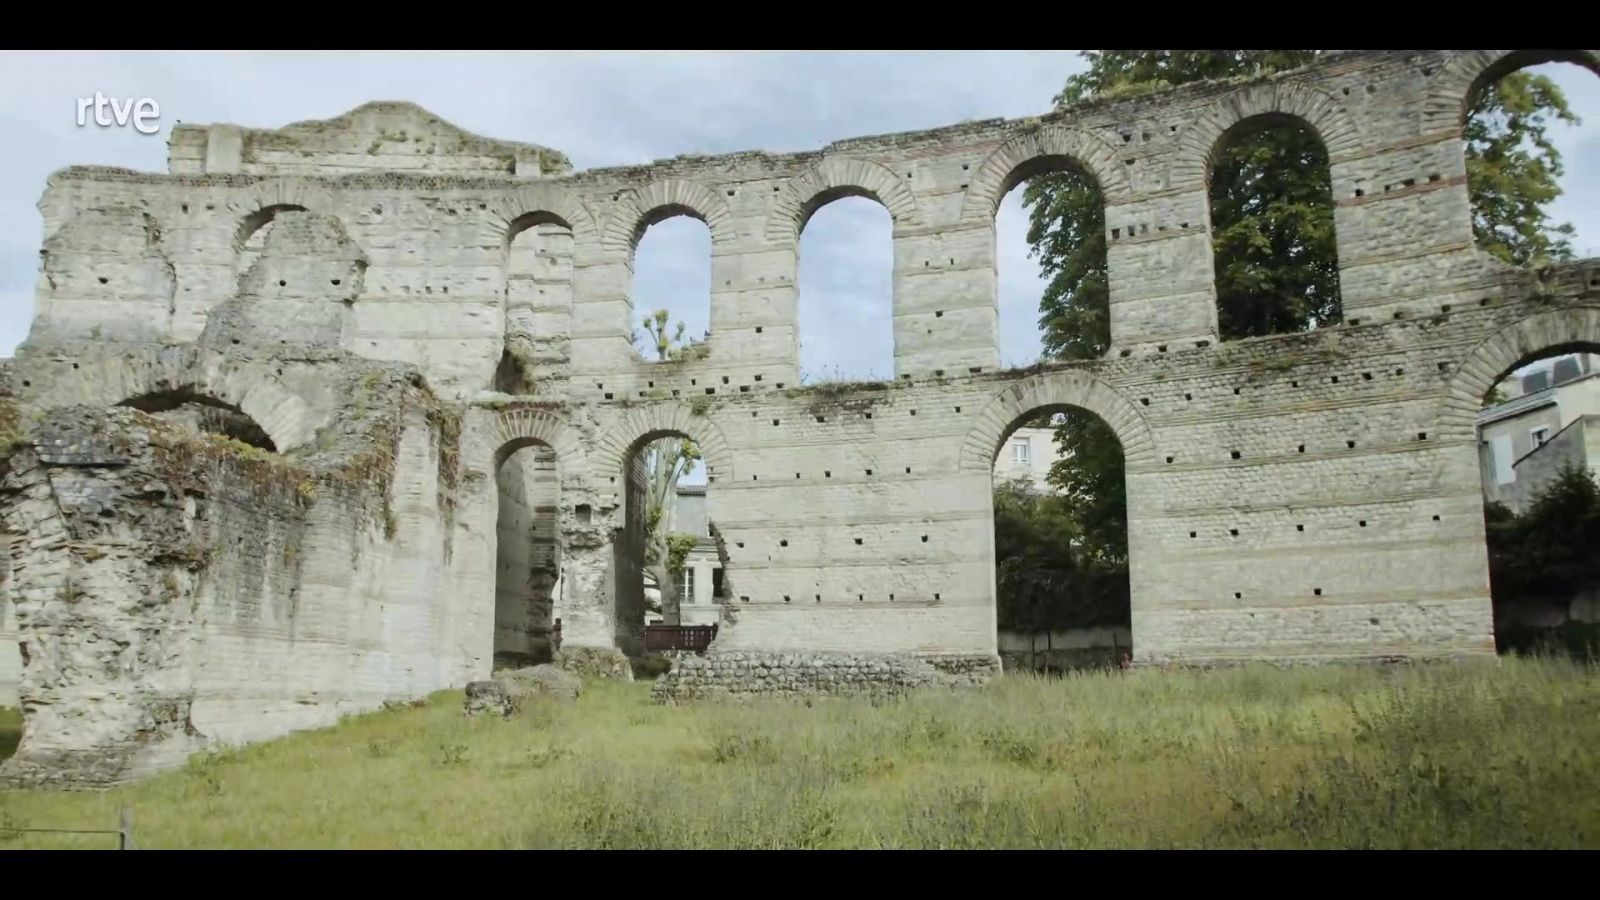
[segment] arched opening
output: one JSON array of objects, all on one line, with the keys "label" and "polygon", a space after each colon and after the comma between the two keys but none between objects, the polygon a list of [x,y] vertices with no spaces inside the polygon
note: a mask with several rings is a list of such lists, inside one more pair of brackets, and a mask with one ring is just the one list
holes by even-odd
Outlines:
[{"label": "arched opening", "polygon": [[1568,170],[1566,160],[1595,152],[1593,141],[1584,145],[1579,127],[1587,117],[1600,116],[1600,83],[1593,78],[1600,68],[1584,51],[1547,51],[1512,52],[1481,73],[1468,92],[1463,110],[1462,131],[1474,241],[1481,250],[1512,266],[1536,267],[1569,259],[1600,256],[1600,174],[1592,167]]},{"label": "arched opening", "polygon": [[892,380],[894,372],[893,271],[894,262],[893,221],[886,206],[860,189],[844,188],[818,195],[803,211],[800,229],[798,280],[799,363],[801,384]]},{"label": "arched opening", "polygon": [[1002,199],[995,216],[1001,362],[1007,368],[1027,367],[1043,359],[1090,359],[1102,356],[1110,346],[1109,301],[1104,199],[1100,183],[1086,167],[1066,156],[1043,156],[1020,165],[1002,184]]},{"label": "arched opening", "polygon": [[1002,437],[995,459],[992,480],[994,517],[997,644],[1005,670],[1059,672],[1121,665],[1132,660],[1132,647],[1124,454],[1115,433],[1105,421],[1084,409],[1066,404],[1037,407],[1014,421]]},{"label": "arched opening", "polygon": [[569,334],[573,297],[573,231],[569,224],[553,214],[533,211],[514,220],[509,227],[506,251],[504,347],[494,378],[494,391],[510,394],[532,394],[539,367],[561,361],[561,351],[555,338]]},{"label": "arched opening", "polygon": [[1290,114],[1268,113],[1245,118],[1224,132],[1213,147],[1208,166],[1208,189],[1219,333],[1224,340],[1309,331],[1343,321],[1329,156],[1321,138],[1310,124]]},{"label": "arched opening", "polygon": [[708,485],[699,445],[687,433],[658,430],[639,439],[624,460],[624,526],[615,544],[618,646],[633,655],[675,649],[693,649],[696,635],[719,624],[725,592],[725,565],[708,505]]},{"label": "arched opening", "polygon": [[635,245],[631,296],[633,343],[644,360],[657,361],[695,356],[703,347],[710,330],[711,257],[711,232],[701,215],[687,207],[673,206],[659,208],[645,218]]},{"label": "arched opening", "polygon": [[1554,652],[1593,657],[1600,649],[1600,526],[1600,342],[1574,342],[1551,346],[1518,360],[1485,394],[1475,421],[1497,647],[1501,653]]},{"label": "arched opening", "polygon": [[286,212],[306,212],[306,207],[293,204],[276,204],[263,207],[247,215],[241,220],[234,237],[234,247],[236,254],[236,273],[241,276],[248,271],[262,253],[279,214]]},{"label": "arched opening", "polygon": [[138,409],[196,432],[215,435],[237,441],[270,452],[278,452],[278,448],[268,433],[251,417],[238,407],[197,391],[191,385],[173,389],[151,392],[126,399],[115,405]]},{"label": "arched opening", "polygon": [[496,532],[495,606],[493,660],[495,669],[527,666],[551,661],[557,648],[555,631],[562,559],[559,512],[560,484],[557,453],[548,444],[529,438],[510,443],[501,451],[496,470],[498,505]]}]

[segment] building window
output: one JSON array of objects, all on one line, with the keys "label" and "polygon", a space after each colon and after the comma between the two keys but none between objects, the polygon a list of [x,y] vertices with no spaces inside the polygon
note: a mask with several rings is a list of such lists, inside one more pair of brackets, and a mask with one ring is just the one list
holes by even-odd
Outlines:
[{"label": "building window", "polygon": [[1540,447],[1547,441],[1549,432],[1548,427],[1538,427],[1530,431],[1534,449]]},{"label": "building window", "polygon": [[1030,457],[1030,448],[1028,439],[1023,438],[1013,442],[1013,452],[1014,462],[1021,465],[1028,465]]},{"label": "building window", "polygon": [[1495,480],[1496,485],[1506,485],[1515,481],[1515,472],[1511,465],[1514,459],[1512,444],[1512,436],[1508,434],[1502,434],[1493,437],[1489,442]]},{"label": "building window", "polygon": [[686,565],[682,572],[681,582],[680,587],[682,600],[688,602],[694,602],[694,567]]}]

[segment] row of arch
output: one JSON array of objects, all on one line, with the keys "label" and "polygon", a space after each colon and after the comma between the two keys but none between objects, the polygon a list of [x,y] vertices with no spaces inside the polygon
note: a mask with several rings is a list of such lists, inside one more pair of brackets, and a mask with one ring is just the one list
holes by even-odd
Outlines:
[{"label": "row of arch", "polygon": [[[989,472],[1009,430],[1032,410],[1069,406],[1087,410],[1106,422],[1118,436],[1130,466],[1155,466],[1159,448],[1151,425],[1134,400],[1108,382],[1079,371],[1064,370],[1028,376],[1007,386],[976,411],[961,444],[959,470],[967,472]],[[1533,313],[1484,337],[1462,358],[1442,399],[1437,417],[1442,437],[1469,437],[1484,394],[1509,372],[1538,356],[1600,346],[1600,305],[1580,305]],[[608,479],[622,470],[627,459],[641,447],[661,437],[680,436],[695,440],[706,457],[708,474],[713,480],[737,481],[736,463],[728,440],[710,418],[696,413],[690,405],[674,401],[635,407],[611,425],[589,452],[590,472]],[[538,410],[506,410],[498,415],[494,443],[500,448],[496,463],[518,448],[536,444],[548,445],[567,459],[581,455],[579,438],[560,417]]]},{"label": "row of arch", "polygon": [[[557,467],[569,459],[585,466],[601,488],[624,481],[633,456],[654,439],[677,435],[698,441],[715,477],[736,480],[736,459],[721,429],[708,417],[681,403],[661,403],[630,410],[609,425],[600,438],[585,446],[563,418],[540,409],[509,409],[498,412],[487,444],[494,448],[493,464],[497,479],[503,463],[520,449],[536,446],[548,451]],[[238,414],[263,432],[259,446],[290,451],[318,427],[310,404],[254,366],[228,367],[225,361],[207,358],[161,358],[130,368],[98,389],[106,394],[132,392],[116,402],[155,413],[188,403]],[[1115,432],[1130,468],[1154,469],[1159,447],[1150,424],[1137,405],[1113,385],[1080,371],[1065,370],[1036,375],[1005,386],[975,411],[960,449],[959,470],[968,474],[990,474],[1001,445],[1018,424],[1041,409],[1077,408],[1096,415]],[[1479,398],[1499,379],[1529,359],[1565,349],[1600,349],[1600,305],[1576,305],[1535,312],[1484,337],[1462,357],[1440,406],[1437,420],[1446,439],[1471,434]],[[619,595],[616,610],[619,640],[624,640],[625,614],[634,612]],[[542,523],[539,539],[561,554],[560,538]],[[496,635],[508,629],[501,621],[501,584],[496,582]],[[532,619],[512,607],[510,629],[521,627]],[[548,619],[551,599],[546,594],[540,608]],[[514,558],[520,563],[531,557],[526,553]]]},{"label": "row of arch", "polygon": [[[108,358],[105,369],[78,373],[80,379],[52,379],[43,392],[24,387],[30,403],[44,408],[101,402],[108,405],[166,393],[221,403],[250,417],[281,451],[287,452],[312,440],[335,406],[302,396],[260,365],[230,366],[220,354],[195,350],[187,354]],[[491,440],[499,462],[513,450],[535,443],[547,444],[568,459],[588,457],[590,472],[609,479],[641,445],[664,435],[680,435],[696,440],[706,459],[710,478],[737,481],[736,462],[729,442],[712,420],[684,402],[672,401],[636,406],[612,423],[585,454],[579,434],[561,417],[539,409],[511,409],[498,412]],[[1135,402],[1110,383],[1073,369],[1033,375],[1004,387],[981,409],[975,409],[959,455],[961,471],[989,471],[1008,426],[1031,408],[1068,405],[1084,408],[1106,421],[1118,435],[1132,464],[1153,463],[1158,452],[1153,430]],[[1469,435],[1484,393],[1509,372],[1542,353],[1600,345],[1600,304],[1583,304],[1535,312],[1488,334],[1463,356],[1442,399],[1437,419],[1445,434]]]},{"label": "row of arch", "polygon": [[[1139,172],[1136,159],[1124,158],[1115,142],[1101,133],[1064,125],[1043,125],[1009,139],[976,165],[965,188],[957,225],[990,224],[1004,195],[1030,176],[1068,164],[1082,168],[1097,181],[1108,212],[1140,195],[1202,186],[1219,147],[1234,130],[1262,117],[1301,122],[1321,140],[1331,166],[1361,153],[1372,142],[1335,94],[1308,82],[1284,79],[1239,87],[1182,124],[1171,126],[1179,139],[1162,172]],[[732,207],[719,190],[688,179],[667,179],[611,195],[612,209],[597,217],[577,195],[556,183],[533,183],[480,203],[484,244],[508,250],[518,235],[539,224],[570,229],[578,258],[630,260],[646,228],[665,219],[684,215],[704,222],[710,235],[712,257],[724,254],[740,242]],[[769,246],[794,245],[817,209],[846,196],[868,198],[887,209],[895,236],[931,225],[907,179],[879,162],[835,155],[772,187],[774,199],[758,232]],[[1421,135],[1458,130],[1474,90],[1514,69],[1548,61],[1571,61],[1600,72],[1593,51],[1472,51],[1449,55],[1438,69],[1420,68],[1430,82],[1418,116]],[[341,196],[321,183],[299,179],[268,179],[249,186],[248,202],[256,206],[239,221],[233,242],[239,251],[282,210],[301,210],[329,214],[343,205]],[[1125,225],[1108,215],[1104,228],[1119,236]],[[755,186],[726,190],[763,190]]]}]

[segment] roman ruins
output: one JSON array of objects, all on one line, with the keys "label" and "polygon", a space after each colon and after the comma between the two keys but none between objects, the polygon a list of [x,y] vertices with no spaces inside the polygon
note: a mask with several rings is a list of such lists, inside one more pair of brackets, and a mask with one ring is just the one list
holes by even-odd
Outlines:
[{"label": "roman ruins", "polygon": [[[708,660],[781,656],[822,670],[988,672],[997,666],[991,468],[1006,435],[1038,412],[1076,407],[1105,419],[1126,451],[1134,662],[1140,665],[1493,656],[1494,646],[1473,416],[1487,388],[1522,361],[1556,348],[1600,348],[1600,260],[1524,272],[1474,249],[1462,141],[1465,103],[1477,85],[1527,64],[1564,59],[1600,72],[1599,51],[1348,51],[1280,77],[1188,86],[1004,120],[839,141],[815,152],[683,156],[648,165],[576,171],[558,150],[471,135],[411,104],[384,102],[272,130],[182,124],[172,130],[166,174],[77,165],[51,175],[39,204],[44,230],[33,329],[0,378],[8,454],[3,479],[4,593],[20,644],[24,742],[0,772],[15,783],[108,784],[165,768],[208,744],[252,742],[489,676],[494,661],[549,658],[553,580],[561,578],[561,652],[599,657],[640,651],[641,446],[664,435],[692,438],[706,455],[709,509],[725,571],[719,632]],[[1211,154],[1228,135],[1288,117],[1312,126],[1329,152],[1344,322],[1311,333],[1219,340],[1207,195]],[[1070,161],[1092,172],[1105,195],[1113,348],[1102,360],[1007,371],[998,367],[995,208],[1012,186]],[[893,382],[802,386],[797,375],[797,243],[810,215],[847,195],[875,199],[893,216]],[[633,350],[632,251],[646,226],[683,214],[711,231],[710,337],[686,358],[652,363]]]}]

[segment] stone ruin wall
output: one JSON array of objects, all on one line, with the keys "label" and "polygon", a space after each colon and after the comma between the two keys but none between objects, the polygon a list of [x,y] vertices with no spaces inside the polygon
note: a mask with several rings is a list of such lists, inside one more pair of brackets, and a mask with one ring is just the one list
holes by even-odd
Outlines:
[{"label": "stone ruin wall", "polygon": [[[1280,77],[1182,88],[1013,120],[842,141],[815,153],[688,156],[644,166],[574,172],[559,152],[472,136],[409,104],[372,103],[336,119],[259,132],[225,125],[174,129],[168,175],[79,166],[54,174],[40,203],[45,232],[35,327],[8,371],[11,401],[34,430],[10,466],[8,593],[27,652],[21,690],[29,718],[22,760],[127,741],[139,728],[71,729],[58,720],[72,690],[144,690],[140,665],[106,669],[104,646],[66,667],[61,625],[119,607],[140,621],[138,591],[102,583],[99,603],[46,609],[54,571],[91,573],[94,563],[52,544],[27,497],[70,494],[87,479],[126,491],[141,462],[94,468],[52,457],[39,438],[128,400],[186,386],[259,422],[280,455],[349,462],[376,444],[394,447],[393,520],[376,532],[335,502],[301,512],[329,569],[202,563],[199,601],[165,651],[190,682],[204,740],[252,739],[481,676],[549,598],[495,602],[501,497],[559,535],[537,550],[559,557],[563,645],[637,650],[637,528],[625,515],[636,450],[655,436],[688,435],[706,452],[709,508],[725,555],[727,605],[716,648],[744,653],[913,654],[944,668],[985,668],[996,658],[991,466],[1004,437],[1029,414],[1069,404],[1098,414],[1116,430],[1126,453],[1136,663],[1359,659],[1493,654],[1473,414],[1484,389],[1530,353],[1600,341],[1600,269],[1590,260],[1539,273],[1512,271],[1473,249],[1460,132],[1465,99],[1477,81],[1517,65],[1562,57],[1597,68],[1595,51],[1358,51]],[[1211,152],[1229,129],[1262,115],[1293,115],[1317,129],[1330,153],[1345,324],[1312,334],[1223,342],[1217,336],[1205,179]],[[1113,348],[1103,360],[999,372],[993,213],[1009,187],[1065,158],[1090,169],[1106,194]],[[796,303],[799,231],[820,204],[851,194],[879,200],[893,217],[895,381],[883,385],[799,386]],[[630,345],[632,250],[647,225],[679,213],[702,218],[712,235],[711,333],[701,356],[667,363],[643,361]],[[219,548],[230,531],[273,537],[297,516],[274,506],[210,505],[202,538]],[[436,416],[375,437],[352,424],[408,395],[458,414],[459,435]],[[117,557],[142,579],[163,565],[136,539]],[[355,371],[411,373],[386,395],[343,377]],[[224,462],[199,490],[227,492]],[[142,435],[152,426],[130,416],[113,432]],[[245,607],[261,619],[231,626]]]},{"label": "stone ruin wall", "polygon": [[[457,413],[440,408],[396,371],[368,363],[345,375],[328,372],[362,412],[319,434],[316,452],[282,456],[199,434],[164,414],[126,405],[85,404],[55,409],[41,418],[28,443],[10,455],[0,487],[10,554],[10,592],[26,650],[20,689],[27,715],[24,742],[4,773],[30,782],[109,783],[169,766],[208,742],[243,743],[335,721],[340,714],[426,693],[441,684],[471,677],[489,658],[492,610],[455,591],[451,509],[454,449],[443,442]],[[206,354],[161,352],[166,380],[227,397],[226,385],[205,382]],[[267,377],[261,366],[222,363],[251,379]],[[463,558],[481,562],[484,548],[464,547]]]}]

